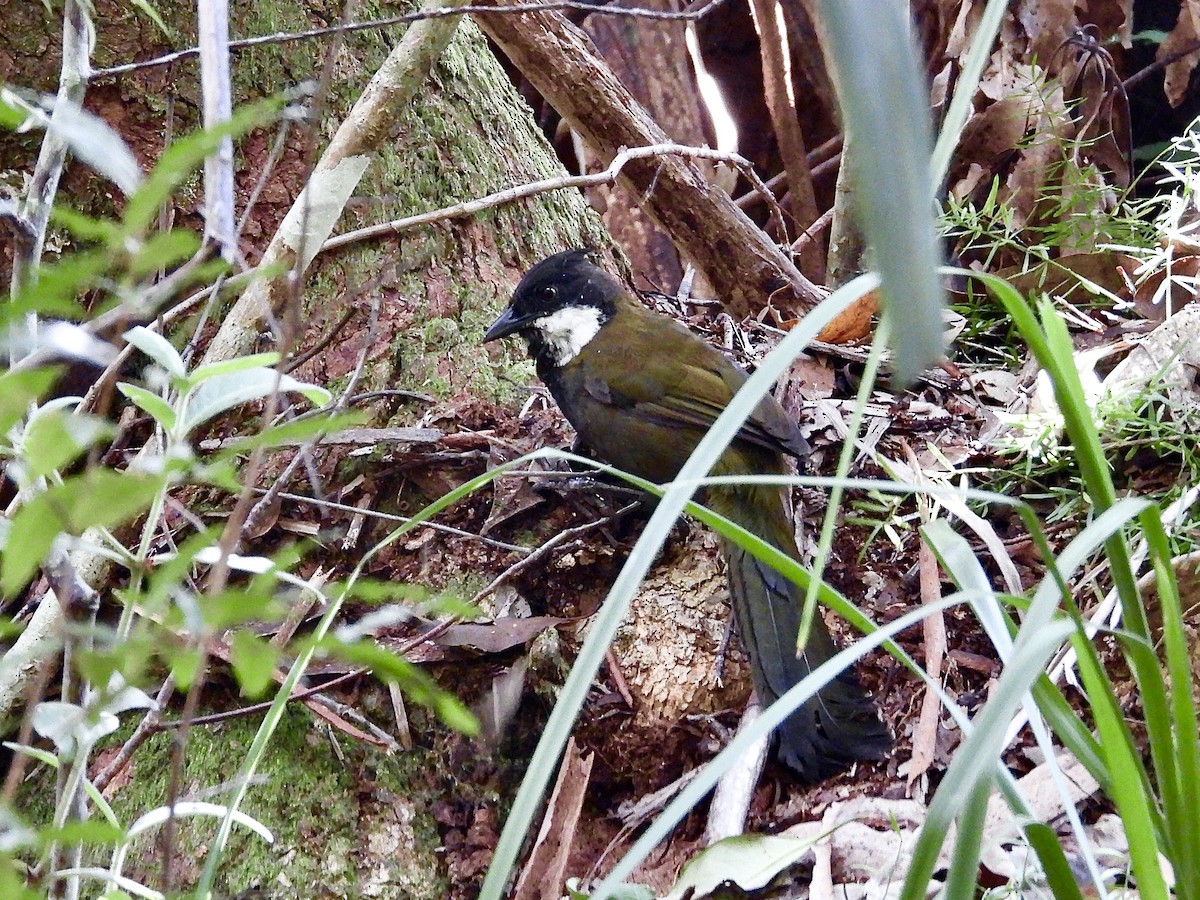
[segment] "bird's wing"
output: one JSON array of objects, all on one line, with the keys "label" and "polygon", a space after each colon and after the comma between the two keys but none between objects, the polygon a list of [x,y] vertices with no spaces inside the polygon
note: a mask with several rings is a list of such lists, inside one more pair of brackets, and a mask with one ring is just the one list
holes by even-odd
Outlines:
[{"label": "bird's wing", "polygon": [[[675,359],[676,365],[657,367],[611,367],[608,375],[589,375],[584,382],[585,390],[595,401],[619,408],[634,408],[647,422],[668,427],[706,431],[720,415],[746,379],[746,375],[715,350],[697,341],[703,352],[695,352],[692,347]],[[766,396],[743,424],[736,438],[769,451],[803,457],[808,449],[794,422],[790,421],[772,397]]]}]

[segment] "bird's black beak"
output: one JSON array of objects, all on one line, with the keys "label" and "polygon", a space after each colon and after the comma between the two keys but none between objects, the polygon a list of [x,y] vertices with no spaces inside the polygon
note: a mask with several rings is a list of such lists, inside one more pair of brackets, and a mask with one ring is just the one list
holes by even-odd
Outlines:
[{"label": "bird's black beak", "polygon": [[518,316],[510,305],[488,329],[483,338],[483,342],[488,342],[514,334],[520,331],[537,317],[536,315]]}]

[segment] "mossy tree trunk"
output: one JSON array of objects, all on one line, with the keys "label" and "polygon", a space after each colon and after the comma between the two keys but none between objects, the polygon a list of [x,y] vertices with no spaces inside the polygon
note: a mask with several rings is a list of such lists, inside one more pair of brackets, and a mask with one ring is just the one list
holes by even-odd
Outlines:
[{"label": "mossy tree trunk", "polygon": [[[485,353],[478,341],[523,269],[539,256],[569,246],[606,243],[597,221],[577,193],[550,195],[509,208],[357,245],[318,258],[304,288],[304,328],[297,351],[327,343],[297,374],[337,390],[366,350],[359,390],[401,389],[426,398],[415,403],[384,401],[369,407],[372,425],[448,422],[464,407],[495,402],[532,380],[529,365],[509,350]],[[501,786],[511,786],[520,763],[476,754],[419,709],[410,711],[417,749],[391,757],[318,726],[298,708],[274,741],[263,769],[269,781],[251,790],[246,810],[276,832],[276,846],[265,851],[255,838],[235,837],[219,887],[230,895],[261,888],[271,896],[468,897],[490,848],[476,822],[498,822]],[[391,144],[373,161],[339,226],[339,231],[427,211],[561,172],[531,117],[474,26],[466,20]],[[309,164],[403,30],[402,26],[348,34],[329,62],[330,81],[317,130],[293,129],[242,234],[241,251],[253,263],[302,187]],[[170,139],[197,126],[199,75],[194,57],[170,64],[96,79],[84,104],[120,131],[145,167],[151,167]],[[164,0],[154,6],[174,32],[168,39],[130,4],[101,1],[96,7],[98,40],[92,62],[101,69],[195,44],[194,4]],[[6,27],[0,34],[0,78],[12,84],[54,91],[60,23],[41,4],[3,3]],[[314,467],[338,501],[387,509],[417,509],[446,475],[376,477],[385,449],[363,464],[336,450],[318,451]],[[320,76],[330,38],[262,46],[234,55],[234,104],[245,103]],[[258,718],[191,730],[183,785],[185,795],[199,796],[235,777]],[[138,751],[128,777],[112,785],[113,805],[125,823],[164,802],[171,743],[162,734]],[[233,37],[301,31],[337,22],[342,5],[268,2],[231,9]],[[121,202],[98,176],[70,161],[57,201],[92,215],[119,214]],[[237,146],[237,198],[243,206],[268,162],[276,133],[263,129]],[[37,154],[37,135],[0,136],[0,165],[6,182],[17,189]],[[198,873],[212,826],[183,823],[174,851],[183,880]],[[421,568],[433,588],[477,589],[479,573],[453,560]],[[183,189],[162,221],[200,232],[198,178]],[[338,550],[311,548],[303,565],[343,573],[370,541],[365,535],[359,545]],[[130,857],[126,873],[154,885],[159,864],[152,842]],[[473,829],[480,846],[448,861],[435,853],[451,833]],[[356,700],[361,709],[387,722],[392,712],[381,689],[366,686]],[[396,8],[368,2],[355,7],[358,20],[395,14]],[[350,471],[364,474],[356,493],[340,492]],[[387,577],[389,560],[381,560],[375,573]],[[342,528],[345,518],[320,525]]]}]

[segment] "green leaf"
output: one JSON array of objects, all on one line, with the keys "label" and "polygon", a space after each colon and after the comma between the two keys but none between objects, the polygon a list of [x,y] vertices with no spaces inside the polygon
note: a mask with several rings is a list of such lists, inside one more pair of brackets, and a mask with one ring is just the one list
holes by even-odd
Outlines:
[{"label": "green leaf", "polygon": [[387,682],[397,684],[406,695],[416,702],[433,710],[446,725],[468,736],[476,736],[479,732],[478,721],[456,697],[439,687],[427,673],[368,638],[346,644],[330,636],[320,646],[334,656],[370,669],[376,677]]},{"label": "green leaf", "polygon": [[138,475],[104,469],[93,469],[65,481],[30,499],[12,518],[12,535],[21,537],[7,541],[0,564],[0,587],[6,596],[11,596],[28,582],[49,551],[54,539],[60,534],[80,535],[89,527],[112,527],[130,520],[145,510],[164,483],[163,477]]},{"label": "green leaf", "polygon": [[80,319],[85,312],[77,300],[78,296],[97,282],[101,275],[109,269],[112,255],[107,249],[73,253],[57,262],[39,268],[37,281],[27,285],[8,302],[0,305],[0,326],[18,320],[30,313],[72,320]]},{"label": "green leaf", "polygon": [[183,381],[186,377],[186,369],[179,354],[171,343],[160,334],[142,326],[137,326],[124,333],[123,337],[168,373],[171,378]]},{"label": "green leaf", "polygon": [[68,230],[72,235],[85,241],[94,241],[111,247],[116,245],[120,236],[119,224],[110,219],[93,218],[68,207],[56,206],[51,209],[51,222]]},{"label": "green leaf", "polygon": [[731,881],[745,892],[755,891],[768,886],[775,877],[809,853],[816,841],[779,835],[747,834],[719,841],[695,856],[685,864],[676,883],[663,900],[682,900],[686,897],[702,897],[712,893],[723,884]]},{"label": "green leaf", "polygon": [[101,820],[83,821],[76,820],[68,822],[58,829],[45,828],[38,833],[45,846],[55,842],[67,845],[112,846],[124,836],[123,831],[107,822]]},{"label": "green leaf", "polygon": [[199,671],[201,656],[198,648],[182,648],[172,652],[169,660],[173,677],[180,689],[186,690],[192,683]]},{"label": "green leaf", "polygon": [[1048,883],[1052,890],[1052,896],[1058,900],[1083,900],[1082,892],[1057,836],[1053,829],[1043,823],[1034,822],[1025,825],[1025,835],[1037,853]]},{"label": "green leaf", "polygon": [[181,433],[186,435],[218,415],[238,405],[267,397],[276,391],[301,393],[317,406],[324,406],[333,396],[326,390],[303,382],[269,368],[259,367],[235,373],[212,376],[187,396],[187,404],[181,426]]},{"label": "green leaf", "polygon": [[165,23],[153,5],[146,0],[130,0],[132,6],[140,10],[154,23],[167,38],[174,38],[174,34]]},{"label": "green leaf", "polygon": [[60,761],[55,755],[43,749],[13,742],[5,741],[3,746],[13,752],[24,754],[54,769],[60,768]]},{"label": "green leaf", "polygon": [[235,439],[224,445],[213,458],[218,459],[231,459],[260,447],[277,447],[301,444],[323,435],[334,435],[339,431],[363,424],[366,418],[362,412],[352,411],[329,415],[311,415],[268,427],[256,433]]},{"label": "green leaf", "polygon": [[211,363],[197,367],[190,375],[188,381],[189,387],[194,387],[216,376],[236,373],[259,367],[272,367],[281,360],[281,354],[277,352],[264,352]]},{"label": "green leaf", "polygon": [[[24,110],[25,116],[21,123],[24,128],[37,127],[54,133],[66,143],[75,159],[89,166],[113,182],[127,195],[133,193],[142,182],[142,173],[135,157],[120,135],[99,116],[68,102],[59,102],[54,96],[46,96],[36,103],[24,100],[9,90],[3,90],[4,104],[11,110]],[[53,113],[44,107],[51,106]]]},{"label": "green leaf", "polygon": [[23,418],[29,410],[29,406],[41,398],[53,385],[61,373],[60,367],[42,367],[21,371],[10,371],[0,375],[0,442],[13,425]]},{"label": "green leaf", "polygon": [[204,598],[203,611],[205,625],[217,630],[228,628],[251,621],[269,619],[281,616],[286,612],[278,596],[277,587],[273,579],[269,582],[260,582],[257,578],[247,586],[228,588],[216,595]]},{"label": "green leaf", "polygon": [[121,381],[117,386],[118,390],[138,407],[148,414],[167,432],[171,432],[175,426],[176,418],[175,411],[171,405],[157,394],[143,388]]},{"label": "green leaf", "polygon": [[249,698],[256,698],[262,696],[271,684],[276,663],[280,655],[279,648],[246,630],[240,630],[234,634],[229,643],[233,670],[241,688],[242,695]]},{"label": "green leaf", "polygon": [[[0,641],[9,641],[20,635],[24,631],[26,626],[24,622],[16,622],[7,616],[0,616]],[[3,542],[0,540],[0,552],[3,548]],[[2,524],[6,525],[9,523],[5,522]],[[0,528],[0,532],[4,529]]]},{"label": "green leaf", "polygon": [[328,586],[331,593],[344,591],[346,595],[371,604],[380,604],[400,602],[409,603],[417,603],[427,601],[431,596],[428,588],[422,585],[365,577],[360,577],[351,584],[343,583]]},{"label": "green leaf", "polygon": [[142,278],[155,272],[159,269],[168,269],[186,260],[195,254],[201,245],[201,237],[194,232],[181,229],[175,229],[164,232],[158,232],[148,237],[137,250],[128,268],[131,276],[135,278]]},{"label": "green leaf", "polygon": [[100,440],[115,434],[115,428],[107,421],[98,417],[75,413],[59,407],[42,411],[31,420],[24,434],[22,461],[24,470],[22,480],[27,483],[61,469],[84,453]]},{"label": "green leaf", "polygon": [[15,131],[21,127],[29,116],[27,103],[21,99],[9,89],[0,87],[0,126]]},{"label": "green leaf", "polygon": [[[648,886],[639,884],[624,883],[613,888],[608,895],[613,900],[655,900],[656,894],[654,890]],[[572,878],[567,881],[566,888],[568,900],[588,900],[590,893],[581,889],[579,878]]]}]

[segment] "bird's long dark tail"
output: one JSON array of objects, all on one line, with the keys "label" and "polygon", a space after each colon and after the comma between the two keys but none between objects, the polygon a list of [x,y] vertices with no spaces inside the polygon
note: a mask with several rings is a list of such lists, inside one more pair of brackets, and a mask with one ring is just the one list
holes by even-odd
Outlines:
[{"label": "bird's long dark tail", "polygon": [[[736,545],[723,541],[731,597],[740,634],[749,654],[757,692],[765,706],[773,702],[837,651],[819,613],[814,619],[803,656],[797,657],[795,651],[804,598],[804,591],[781,574]],[[851,671],[841,673],[779,726],[779,758],[808,782],[819,781],[849,767],[857,760],[881,760],[891,747],[891,737],[870,698],[865,695]],[[794,558],[798,558],[793,531],[781,497],[771,488],[738,488],[709,495],[712,507]]]}]

